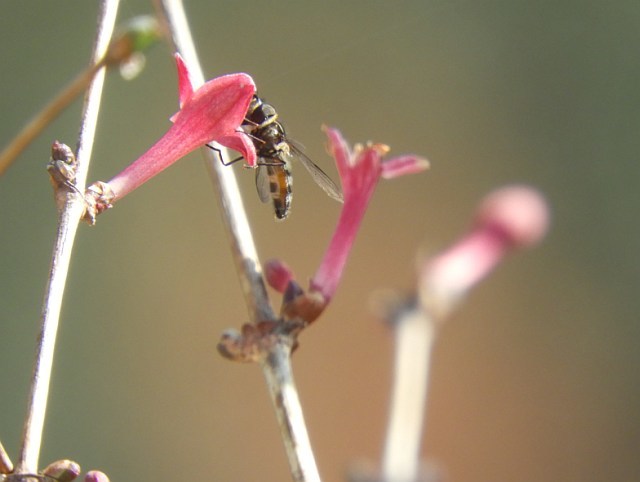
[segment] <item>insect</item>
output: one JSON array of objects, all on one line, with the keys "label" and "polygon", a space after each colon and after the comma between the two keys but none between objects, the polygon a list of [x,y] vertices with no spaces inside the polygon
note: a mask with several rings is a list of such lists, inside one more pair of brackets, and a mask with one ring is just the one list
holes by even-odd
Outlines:
[{"label": "insect", "polygon": [[292,196],[292,176],[290,166],[290,160],[294,158],[300,161],[310,174],[315,182],[333,199],[342,202],[343,198],[340,188],[330,179],[328,175],[301,151],[287,136],[284,128],[278,119],[278,114],[273,106],[265,102],[258,96],[254,94],[241,128],[253,141],[258,159],[256,171],[256,185],[259,198],[264,203],[271,201],[273,205],[276,219],[284,220],[290,212]]}]

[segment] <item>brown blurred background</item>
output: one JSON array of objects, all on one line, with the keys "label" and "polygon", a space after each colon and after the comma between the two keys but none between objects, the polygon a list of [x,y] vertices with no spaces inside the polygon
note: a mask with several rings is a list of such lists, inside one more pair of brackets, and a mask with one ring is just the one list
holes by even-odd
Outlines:
[{"label": "brown blurred background", "polygon": [[[381,184],[366,217],[337,297],[325,316],[303,335],[293,365],[323,480],[340,481],[354,460],[379,460],[385,428],[392,353],[390,332],[367,309],[371,294],[380,287],[411,291],[417,251],[436,252],[464,232],[477,202],[489,191],[510,182],[529,182],[545,192],[553,208],[553,230],[536,250],[514,256],[480,287],[441,332],[435,351],[423,453],[455,481],[628,481],[640,479],[640,378],[634,371],[640,361],[639,285],[638,168],[640,112],[640,4],[636,1],[549,1],[277,2],[192,2],[186,5],[207,77],[235,71],[250,72],[263,96],[277,107],[290,135],[335,178],[320,129],[322,122],[340,128],[350,142],[373,140],[391,145],[392,153],[415,152],[432,160],[432,172]],[[258,367],[227,362],[214,349],[222,330],[242,324],[247,316],[212,191],[199,153],[192,154],[127,198],[93,227],[80,228],[64,304],[41,462],[67,457],[107,472],[114,481],[196,480],[289,481],[282,443]],[[53,139],[75,145],[80,107],[79,100],[36,141],[0,181],[0,411],[0,440],[16,458],[56,217],[45,166]],[[87,63],[94,34],[96,2],[77,1],[4,2],[0,19],[0,144],[4,146],[23,123]],[[90,180],[108,179],[150,146],[166,129],[177,104],[176,76],[168,49],[162,45],[149,52],[147,69],[133,82],[124,82],[115,72],[108,75]],[[314,273],[340,209],[316,187],[301,166],[295,166],[294,204],[290,220],[277,224],[256,196],[252,174],[235,165],[262,259],[284,257],[303,281]],[[120,19],[152,10],[147,1],[129,0],[122,5]]]}]

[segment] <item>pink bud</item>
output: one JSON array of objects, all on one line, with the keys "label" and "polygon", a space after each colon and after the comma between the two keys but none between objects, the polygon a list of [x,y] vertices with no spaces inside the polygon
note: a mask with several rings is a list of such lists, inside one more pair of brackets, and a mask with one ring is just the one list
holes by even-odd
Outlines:
[{"label": "pink bud", "polygon": [[91,471],[90,471],[85,475],[84,480],[86,482],[110,482],[110,481],[107,475],[102,472],[95,470]]},{"label": "pink bud", "polygon": [[293,273],[289,267],[282,261],[277,259],[271,259],[266,262],[264,267],[266,280],[270,286],[280,293],[284,293],[289,283],[293,278]]}]

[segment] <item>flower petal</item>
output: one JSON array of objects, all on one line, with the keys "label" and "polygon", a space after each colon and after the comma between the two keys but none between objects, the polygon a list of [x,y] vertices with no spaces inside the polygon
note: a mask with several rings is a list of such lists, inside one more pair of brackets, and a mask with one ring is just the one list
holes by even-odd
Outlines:
[{"label": "flower petal", "polygon": [[[188,68],[179,53],[175,53],[175,57],[178,73],[179,104],[180,108],[187,102],[194,92],[193,85]],[[177,113],[173,116],[177,115]]]},{"label": "flower petal", "polygon": [[174,118],[176,125],[181,124],[180,129],[187,129],[193,131],[189,133],[190,137],[202,139],[202,145],[219,137],[232,134],[242,123],[252,97],[255,92],[255,86],[251,77],[243,73],[237,73],[218,77],[207,82],[193,93]]},{"label": "flower petal", "polygon": [[330,155],[335,159],[340,178],[343,179],[348,176],[348,170],[350,166],[351,158],[352,154],[348,145],[338,130],[327,126],[323,126],[323,129],[328,139],[327,150]]},{"label": "flower petal", "polygon": [[222,137],[217,139],[216,142],[221,145],[240,153],[245,160],[248,167],[257,167],[257,156],[254,144],[249,136],[241,130],[228,136]]},{"label": "flower petal", "polygon": [[407,155],[405,156],[400,156],[383,162],[382,167],[382,172],[381,176],[385,179],[390,179],[409,174],[413,174],[421,172],[429,168],[430,166],[429,160],[412,155]]}]

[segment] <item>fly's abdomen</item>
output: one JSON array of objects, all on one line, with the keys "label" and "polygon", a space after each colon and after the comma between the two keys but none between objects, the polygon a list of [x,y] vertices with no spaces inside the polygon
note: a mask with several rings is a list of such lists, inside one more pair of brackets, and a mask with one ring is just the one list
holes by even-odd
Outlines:
[{"label": "fly's abdomen", "polygon": [[269,188],[276,218],[283,221],[288,215],[290,211],[292,196],[292,178],[288,162],[286,162],[281,165],[272,165],[266,166],[269,180]]}]

